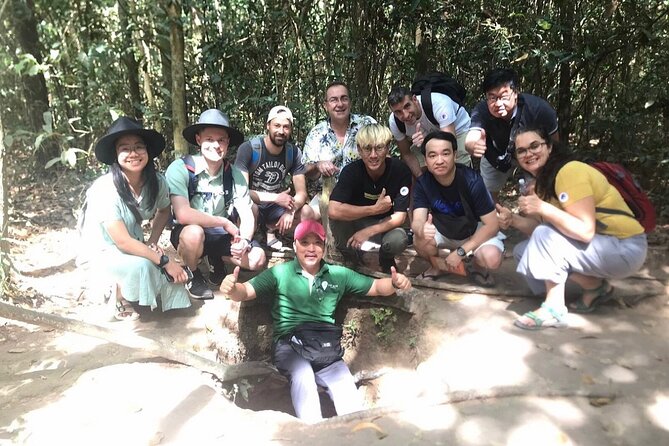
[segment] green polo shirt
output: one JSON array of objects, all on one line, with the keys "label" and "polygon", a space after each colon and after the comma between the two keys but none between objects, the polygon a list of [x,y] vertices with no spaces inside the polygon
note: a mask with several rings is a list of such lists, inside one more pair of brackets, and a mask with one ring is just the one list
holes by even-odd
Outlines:
[{"label": "green polo shirt", "polygon": [[299,262],[295,259],[266,270],[249,281],[258,296],[273,297],[271,312],[274,325],[274,341],[292,331],[298,325],[305,322],[319,322],[334,323],[334,312],[341,298],[345,295],[365,295],[369,292],[374,279],[342,266],[327,264],[323,261],[321,268],[314,278],[313,285],[309,288],[309,279],[302,274],[302,269]]},{"label": "green polo shirt", "polygon": [[[231,208],[230,203],[225,203],[223,192],[223,168],[214,176],[208,174],[206,160],[200,155],[193,156],[195,170],[195,174],[198,178],[197,194],[189,201],[192,208],[207,214],[227,218]],[[177,159],[170,164],[165,174],[171,195],[183,196],[188,200],[188,191],[189,175],[185,164],[182,159]],[[252,205],[246,180],[239,169],[231,164],[233,183],[233,206],[239,209],[250,208]]]}]

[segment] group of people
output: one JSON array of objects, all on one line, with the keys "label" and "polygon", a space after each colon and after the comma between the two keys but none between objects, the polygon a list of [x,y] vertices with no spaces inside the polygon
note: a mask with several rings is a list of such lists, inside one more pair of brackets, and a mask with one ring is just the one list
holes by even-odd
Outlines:
[{"label": "group of people", "polygon": [[[118,118],[94,147],[98,160],[110,166],[109,173],[96,180],[87,193],[82,233],[85,249],[79,260],[113,279],[115,290],[110,299],[117,320],[137,319],[132,303],[157,308],[159,295],[162,311],[188,307],[192,299],[211,299],[216,288],[234,300],[247,300],[263,294],[273,297],[274,344],[273,361],[289,379],[296,415],[310,422],[321,418],[316,384],[326,387],[340,415],[361,408],[351,373],[340,357],[321,365],[294,345],[302,345],[297,329],[306,323],[334,325],[334,310],[343,294],[385,296],[412,286],[394,260],[410,243],[431,265],[418,278],[435,281],[449,274],[466,274],[480,286],[495,286],[491,271],[501,266],[504,250],[504,230],[514,226],[529,238],[514,249],[518,272],[526,277],[532,292],[547,294],[541,307],[518,318],[514,325],[529,330],[566,326],[567,311],[590,312],[609,299],[613,289],[607,280],[628,276],[640,268],[646,257],[646,235],[618,192],[596,169],[575,160],[559,139],[557,113],[544,99],[519,91],[517,75],[510,69],[495,69],[481,83],[485,97],[469,112],[446,94],[433,92],[426,111],[421,97],[398,85],[388,95],[389,116],[387,127],[368,116],[351,113],[349,88],[341,81],[327,85],[323,105],[329,116],[308,133],[302,151],[291,140],[295,118],[289,108],[279,105],[271,109],[265,122],[266,134],[246,141],[221,110],[205,110],[196,123],[183,129],[183,137],[200,151],[172,161],[163,176],[155,170],[153,159],[165,149],[165,138],[128,117]],[[335,244],[344,254],[354,255],[367,246],[377,247],[380,266],[390,277],[374,280],[349,269],[323,262],[327,232],[319,220],[328,221]],[[246,283],[238,283],[239,268],[262,271],[267,263],[265,252],[253,235],[262,231],[269,249],[285,249],[285,235],[294,233],[295,260],[265,270]],[[518,198],[519,214],[498,203],[498,194],[517,166],[523,171],[530,192]],[[172,218],[171,240],[182,261],[169,257],[157,243],[163,229]],[[565,301],[565,283],[570,279],[582,287],[584,293],[568,307]],[[197,265],[206,256],[211,270],[206,279]],[[152,218],[150,237],[145,240],[141,222]],[[393,159],[388,152],[394,139],[402,157]],[[235,162],[226,158],[230,146],[238,146]],[[480,159],[480,172],[472,168],[471,157]],[[607,213],[604,209],[619,209],[621,213]],[[234,265],[229,275],[224,264]]]}]

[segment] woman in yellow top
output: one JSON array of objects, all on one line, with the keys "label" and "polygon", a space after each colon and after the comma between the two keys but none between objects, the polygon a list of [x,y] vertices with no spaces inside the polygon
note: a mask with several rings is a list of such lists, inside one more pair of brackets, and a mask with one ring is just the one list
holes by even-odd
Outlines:
[{"label": "woman in yellow top", "polygon": [[[497,204],[501,229],[512,226],[529,236],[528,240],[516,246],[513,253],[518,261],[517,271],[525,276],[531,289],[535,294],[546,293],[546,299],[539,309],[526,313],[515,321],[515,325],[523,329],[536,330],[551,327],[561,328],[566,326],[565,284],[568,279],[578,284],[584,292],[569,308],[573,312],[590,313],[600,304],[610,299],[613,288],[606,279],[627,277],[640,269],[646,258],[647,242],[643,227],[634,217],[616,188],[610,184],[602,173],[587,164],[573,160],[567,150],[551,140],[544,130],[526,129],[518,131],[515,141],[515,153],[519,166],[535,178],[534,189],[529,195],[519,197],[520,216]],[[618,209],[627,212],[630,216],[598,212],[596,208]]]}]

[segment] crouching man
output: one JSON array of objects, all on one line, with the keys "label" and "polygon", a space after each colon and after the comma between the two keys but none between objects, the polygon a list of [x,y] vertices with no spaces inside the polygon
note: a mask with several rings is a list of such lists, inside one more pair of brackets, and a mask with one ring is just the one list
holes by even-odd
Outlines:
[{"label": "crouching man", "polygon": [[[414,205],[412,227],[414,234],[414,246],[419,255],[429,260],[431,265],[419,278],[433,280],[449,272],[459,271],[462,275],[466,272],[462,262],[473,255],[473,263],[468,270],[470,278],[479,286],[494,286],[494,281],[488,270],[497,269],[502,261],[504,235],[498,231],[499,227],[494,203],[479,174],[471,168],[454,162],[457,145],[456,137],[449,132],[437,131],[428,135],[423,142],[421,150],[425,157],[428,171],[418,178],[414,187]],[[438,252],[438,248],[446,248],[452,250],[446,258],[440,258]]]},{"label": "crouching man", "polygon": [[390,273],[390,267],[396,266],[394,257],[399,254],[407,247],[408,237],[402,226],[406,219],[410,202],[410,189],[412,181],[411,171],[401,160],[389,157],[389,145],[392,139],[392,134],[388,128],[378,124],[370,124],[361,128],[356,137],[357,148],[361,158],[345,166],[330,197],[329,212],[331,230],[338,248],[344,252],[348,249],[360,250],[365,242],[369,241],[379,245],[379,262],[381,270],[386,273]]},{"label": "crouching man", "polygon": [[[250,300],[260,296],[272,297],[271,312],[274,326],[273,347],[273,363],[290,382],[292,401],[297,417],[307,422],[316,422],[322,419],[317,385],[324,387],[332,400],[338,416],[363,409],[362,400],[357,390],[354,379],[347,366],[341,358],[342,351],[340,345],[341,327],[334,325],[334,312],[342,297],[346,295],[390,296],[398,289],[409,289],[411,284],[408,278],[392,269],[391,278],[373,279],[341,266],[327,264],[323,260],[325,245],[325,232],[323,226],[315,220],[304,220],[294,230],[296,259],[273,267],[244,283],[237,283],[239,268],[225,278],[220,289],[225,295],[236,301]],[[308,336],[301,335],[307,328],[316,333],[321,342],[317,351],[309,347]]]}]

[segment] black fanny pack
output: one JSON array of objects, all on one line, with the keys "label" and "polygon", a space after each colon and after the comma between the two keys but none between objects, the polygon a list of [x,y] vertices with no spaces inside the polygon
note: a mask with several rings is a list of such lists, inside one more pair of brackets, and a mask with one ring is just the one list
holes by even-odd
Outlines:
[{"label": "black fanny pack", "polygon": [[341,339],[343,331],[341,326],[327,323],[317,322],[309,322],[298,325],[292,332],[289,337],[290,344],[294,351],[317,367],[323,368],[343,358],[344,350],[341,344]]}]

